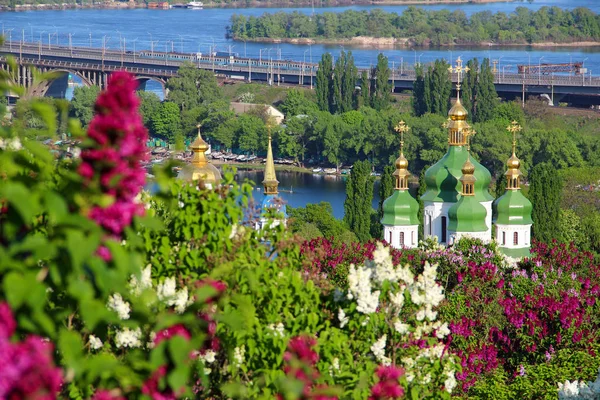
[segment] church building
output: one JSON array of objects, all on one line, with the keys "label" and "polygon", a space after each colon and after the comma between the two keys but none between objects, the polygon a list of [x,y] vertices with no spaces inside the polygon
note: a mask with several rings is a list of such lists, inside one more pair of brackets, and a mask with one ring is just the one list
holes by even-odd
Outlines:
[{"label": "church building", "polygon": [[[491,242],[493,223],[495,224],[494,234],[502,252],[508,256],[517,258],[529,255],[532,205],[520,192],[520,164],[515,154],[516,138],[513,136],[513,154],[508,163],[506,193],[494,202],[494,198],[489,192],[491,173],[470,155],[469,138],[475,133],[467,122],[467,111],[460,101],[460,82],[462,73],[469,69],[463,68],[459,57],[456,67],[449,70],[458,74],[457,99],[448,114],[448,122],[444,125],[448,131],[448,150],[440,160],[426,171],[425,176],[426,191],[421,198],[424,206],[423,217],[423,237],[435,237],[440,244],[449,246],[464,236],[480,239],[485,242]],[[384,239],[395,248],[415,248],[418,243],[417,234],[419,225],[418,214],[419,206],[408,190],[408,162],[403,154],[403,135],[409,128],[401,121],[396,129],[401,135],[400,157],[396,161],[396,187],[394,192],[383,204],[383,217],[381,221],[384,227]],[[508,129],[514,134],[521,128],[514,122]]]}]

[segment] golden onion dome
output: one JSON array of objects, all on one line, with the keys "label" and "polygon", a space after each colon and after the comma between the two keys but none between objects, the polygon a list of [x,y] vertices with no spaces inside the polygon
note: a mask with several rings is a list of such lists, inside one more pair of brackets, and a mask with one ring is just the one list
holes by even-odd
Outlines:
[{"label": "golden onion dome", "polygon": [[466,109],[462,104],[459,97],[456,101],[454,104],[451,108],[448,113],[449,118],[453,121],[464,121],[467,119],[468,113]]},{"label": "golden onion dome", "polygon": [[202,139],[200,132],[200,127],[198,127],[198,135],[194,142],[190,146],[193,152],[194,153],[190,164],[183,167],[178,176],[179,179],[190,181],[202,180],[208,188],[214,188],[219,185],[221,179],[221,175],[218,169],[207,160],[205,154],[209,147],[207,143]]},{"label": "golden onion dome", "polygon": [[512,156],[507,160],[507,165],[508,169],[519,169],[520,167],[520,161],[517,157],[515,153],[513,152]]},{"label": "golden onion dome", "polygon": [[475,171],[475,167],[473,163],[471,161],[469,156],[463,165],[462,170],[461,170],[463,175],[473,175]]},{"label": "golden onion dome", "polygon": [[395,164],[396,169],[408,169],[408,161],[404,156],[402,152],[401,152],[400,156],[396,159]]}]

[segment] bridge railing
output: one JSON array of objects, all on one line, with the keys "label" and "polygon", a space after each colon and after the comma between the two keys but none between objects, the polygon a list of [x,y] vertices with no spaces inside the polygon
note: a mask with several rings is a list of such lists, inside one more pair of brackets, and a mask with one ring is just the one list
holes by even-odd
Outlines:
[{"label": "bridge railing", "polygon": [[[184,61],[147,58],[143,58],[137,53],[95,48],[55,46],[23,42],[8,42],[0,46],[0,53],[12,55],[30,63],[37,59],[38,65],[43,61],[51,61],[47,58],[62,58],[63,67],[80,65],[84,59],[91,61],[96,69],[99,65],[101,70],[111,71],[117,69],[124,69],[132,71],[136,68],[155,71],[154,74],[161,74],[165,76],[171,76]],[[260,65],[241,65],[227,62],[228,58],[217,58],[209,56],[204,56],[193,63],[199,68],[221,72],[248,74],[250,71],[255,74],[290,75],[309,77],[316,75],[316,71],[304,63],[275,60],[262,60]],[[494,83],[498,84],[535,86],[571,86],[576,87],[587,86],[600,87],[600,78],[587,75],[558,75],[505,73],[499,71],[494,76]],[[414,81],[416,76],[413,68],[403,65],[392,71],[390,79],[394,81]],[[367,69],[359,68],[359,73]],[[452,77],[456,83],[456,73]],[[292,66],[286,69],[286,65]],[[254,58],[253,63],[258,61]]]}]

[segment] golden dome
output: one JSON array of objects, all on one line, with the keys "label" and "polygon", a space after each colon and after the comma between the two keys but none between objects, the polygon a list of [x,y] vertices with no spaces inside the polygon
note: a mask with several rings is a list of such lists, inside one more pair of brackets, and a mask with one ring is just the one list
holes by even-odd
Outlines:
[{"label": "golden dome", "polygon": [[468,113],[466,109],[462,104],[460,100],[460,97],[457,97],[457,99],[453,106],[451,108],[448,113],[449,118],[453,121],[464,121],[467,119]]},{"label": "golden dome", "polygon": [[507,160],[507,165],[508,169],[519,169],[520,167],[520,161],[517,157],[515,153],[513,152],[512,156]]},{"label": "golden dome", "polygon": [[396,159],[395,163],[395,167],[398,169],[408,169],[408,161],[404,156],[402,152],[401,152],[400,156]]},{"label": "golden dome", "polygon": [[471,161],[469,156],[463,165],[462,170],[461,170],[463,175],[473,175],[475,171],[475,167],[473,163]]},{"label": "golden dome", "polygon": [[208,188],[214,188],[219,185],[221,179],[221,175],[218,169],[207,160],[205,154],[209,147],[207,143],[202,139],[200,132],[200,127],[198,127],[198,135],[196,139],[190,146],[194,154],[190,164],[183,167],[178,176],[179,179],[190,181],[202,180]]}]

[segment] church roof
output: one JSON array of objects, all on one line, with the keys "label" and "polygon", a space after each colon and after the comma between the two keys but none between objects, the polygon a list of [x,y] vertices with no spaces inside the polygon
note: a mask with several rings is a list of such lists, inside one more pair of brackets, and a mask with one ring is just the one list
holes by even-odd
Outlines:
[{"label": "church roof", "polygon": [[418,225],[419,221],[418,217],[419,205],[417,201],[411,196],[408,190],[395,190],[393,194],[384,201],[383,206],[383,217],[380,222],[384,225],[399,226],[405,226]]},{"label": "church roof", "polygon": [[532,211],[532,203],[522,194],[521,190],[507,190],[504,194],[495,201],[493,205],[496,213],[495,223],[503,225],[526,225],[533,224],[533,221],[531,217]]},{"label": "church roof", "polygon": [[449,221],[448,226],[448,231],[459,232],[480,232],[487,231],[488,228],[485,221],[486,219],[487,211],[485,208],[475,196],[462,196],[459,201],[450,208],[448,212]]}]

